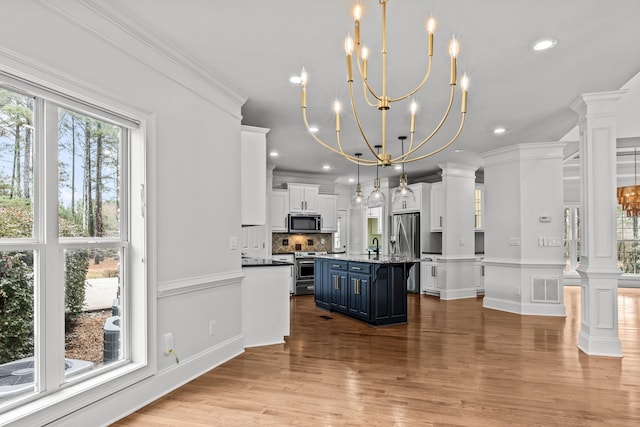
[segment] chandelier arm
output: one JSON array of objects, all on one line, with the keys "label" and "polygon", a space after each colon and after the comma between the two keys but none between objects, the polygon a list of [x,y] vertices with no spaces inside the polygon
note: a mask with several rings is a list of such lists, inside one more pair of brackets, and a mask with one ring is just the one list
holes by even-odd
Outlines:
[{"label": "chandelier arm", "polygon": [[463,128],[465,120],[466,113],[462,113],[460,125],[456,133],[451,140],[441,147],[429,153],[420,156],[415,158],[405,160],[403,163],[408,163],[421,160],[436,154],[442,151],[448,147],[457,139],[461,132]]},{"label": "chandelier arm", "polygon": [[[408,148],[408,152],[410,152],[413,146],[415,132],[411,130],[410,135],[410,143]],[[406,154],[404,154],[404,149],[403,147],[401,159],[403,161],[409,156]],[[404,166],[404,161],[403,163],[403,168]]]},{"label": "chandelier arm", "polygon": [[369,106],[374,107],[378,104],[370,102],[367,93],[368,91],[376,100],[380,100],[380,98],[369,84],[367,78],[364,76],[363,67],[360,61],[361,58],[360,53],[360,46],[358,46],[358,53],[356,56],[356,61],[360,77],[363,83],[363,87],[364,97],[367,102]]},{"label": "chandelier arm", "polygon": [[430,75],[431,70],[432,66],[432,58],[433,57],[429,56],[428,61],[428,65],[427,70],[424,77],[422,81],[414,90],[403,96],[396,98],[390,100],[390,102],[397,102],[405,99],[413,95],[421,89],[427,81]]},{"label": "chandelier arm", "polygon": [[[406,154],[405,159],[418,150],[427,142],[438,132],[445,122],[451,110],[454,98],[455,86],[451,84],[451,93],[449,103],[447,108],[440,122],[432,132],[423,140],[416,146],[410,149]],[[398,161],[399,158],[391,160],[394,161]]]},{"label": "chandelier arm", "polygon": [[364,98],[369,106],[372,107],[376,107],[377,103],[369,101],[368,92],[372,94],[376,99],[379,99],[369,86],[367,80],[363,80],[363,93]]},{"label": "chandelier arm", "polygon": [[376,159],[376,163],[381,160],[380,156],[376,153],[371,145],[368,140],[361,125],[357,111],[353,94],[353,82],[349,82],[349,88],[350,98],[352,109],[356,123],[361,135],[365,142],[368,148],[375,158]]},{"label": "chandelier arm", "polygon": [[[338,150],[322,141],[322,140],[313,133],[309,132],[310,134],[320,145],[334,153],[339,155],[350,161],[355,162],[359,161],[355,157],[348,154],[343,151]],[[360,164],[372,165],[376,165],[378,161],[363,159],[359,159]],[[308,130],[310,126],[309,125],[306,114],[306,108],[302,108],[304,122],[307,129]]]}]

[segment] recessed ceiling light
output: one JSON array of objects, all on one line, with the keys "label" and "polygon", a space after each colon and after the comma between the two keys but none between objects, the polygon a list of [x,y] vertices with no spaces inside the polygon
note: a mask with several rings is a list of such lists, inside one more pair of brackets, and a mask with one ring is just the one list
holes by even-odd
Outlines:
[{"label": "recessed ceiling light", "polygon": [[556,46],[558,42],[554,39],[550,38],[544,38],[546,39],[541,39],[535,42],[532,48],[535,51],[542,51],[550,49]]},{"label": "recessed ceiling light", "polygon": [[309,132],[315,133],[319,131],[319,129],[315,126],[310,126],[308,130],[309,130]]},{"label": "recessed ceiling light", "polygon": [[301,80],[300,76],[296,75],[289,77],[289,82],[293,84],[297,84],[297,85],[301,84]]},{"label": "recessed ceiling light", "polygon": [[355,182],[355,179],[354,178],[350,178],[349,177],[348,182],[351,183]]},{"label": "recessed ceiling light", "polygon": [[278,157],[279,155],[279,153],[275,151],[272,151],[269,153],[270,157]]},{"label": "recessed ceiling light", "polygon": [[493,130],[494,135],[495,134],[502,134],[506,132],[506,128],[502,127],[498,127]]},{"label": "recessed ceiling light", "polygon": [[462,149],[455,149],[454,152],[456,153],[460,153],[465,151]]},{"label": "recessed ceiling light", "polygon": [[401,170],[402,168],[402,166],[400,165],[395,165],[394,168],[396,170]]},{"label": "recessed ceiling light", "polygon": [[331,169],[330,165],[323,165],[323,169],[326,170],[327,170]]}]

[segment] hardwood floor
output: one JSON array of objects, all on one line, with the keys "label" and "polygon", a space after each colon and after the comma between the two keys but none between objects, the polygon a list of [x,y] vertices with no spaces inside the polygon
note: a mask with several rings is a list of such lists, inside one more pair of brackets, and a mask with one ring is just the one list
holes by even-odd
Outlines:
[{"label": "hardwood floor", "polygon": [[312,296],[294,297],[291,304],[291,335],[285,344],[249,349],[242,355],[213,370],[119,422],[116,426],[130,426],[341,425],[394,426],[455,425],[474,426],[636,426],[640,425],[640,289],[619,289],[619,329],[624,358],[589,357],[576,348],[580,323],[580,287],[566,287],[565,292],[566,318],[523,316],[482,308],[482,298],[448,301],[426,296],[410,295],[409,324],[375,328],[336,313],[328,313],[315,308]]}]

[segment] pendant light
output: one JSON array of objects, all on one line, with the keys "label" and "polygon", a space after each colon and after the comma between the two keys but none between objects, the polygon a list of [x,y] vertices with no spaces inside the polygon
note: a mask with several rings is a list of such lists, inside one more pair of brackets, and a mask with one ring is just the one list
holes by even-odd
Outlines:
[{"label": "pendant light", "polygon": [[[363,208],[365,205],[365,200],[362,194],[360,180],[360,163],[357,163],[358,166],[356,191],[354,195],[351,200],[351,206],[354,208]],[[355,155],[359,160],[362,153],[355,153]]]},{"label": "pendant light", "polygon": [[[374,208],[384,206],[386,203],[386,197],[380,189],[380,181],[378,173],[380,164],[376,165],[376,177],[374,181],[374,189],[367,199],[367,207]],[[380,151],[381,145],[375,145],[379,155]]]},{"label": "pendant light", "polygon": [[[402,172],[400,178],[399,186],[395,188],[392,194],[392,203],[394,204],[398,202],[401,203],[403,208],[406,207],[406,202],[415,202],[416,199],[413,190],[407,186],[408,177],[405,171],[405,165],[406,164],[402,163]],[[405,156],[404,155],[404,141],[408,138],[405,136],[400,136],[398,137],[401,142],[402,151],[401,157]]]}]

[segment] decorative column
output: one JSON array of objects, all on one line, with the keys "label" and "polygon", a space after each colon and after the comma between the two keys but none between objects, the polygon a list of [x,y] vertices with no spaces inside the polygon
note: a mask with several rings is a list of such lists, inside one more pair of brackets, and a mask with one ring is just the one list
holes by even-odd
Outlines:
[{"label": "decorative column", "polygon": [[483,307],[526,315],[566,316],[563,295],[563,269],[565,265],[563,254],[563,152],[564,144],[557,142],[539,142],[512,145],[483,154],[485,191],[485,276],[484,280],[485,296],[483,302]]},{"label": "decorative column", "polygon": [[578,113],[580,159],[581,247],[580,264],[577,270],[581,278],[581,329],[578,339],[578,347],[584,352],[590,355],[622,357],[621,344],[618,332],[618,318],[617,301],[618,277],[622,274],[617,264],[616,211],[616,115],[617,103],[625,91],[583,94],[571,104],[571,108]]},{"label": "decorative column", "polygon": [[438,260],[444,264],[445,273],[440,294],[441,299],[475,298],[477,293],[474,282],[475,250],[475,173],[477,166],[447,163],[437,165],[442,169],[443,201],[442,247],[442,257]]}]

